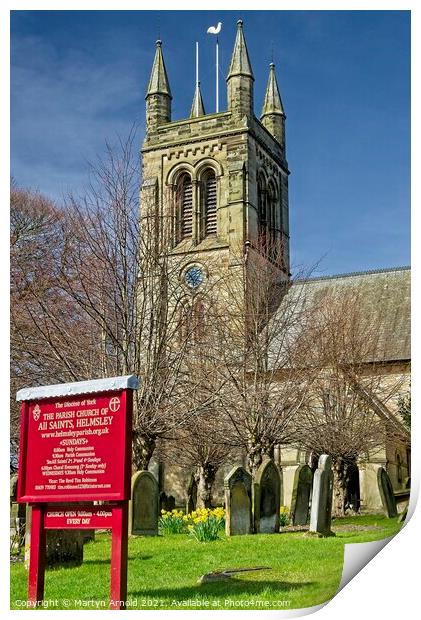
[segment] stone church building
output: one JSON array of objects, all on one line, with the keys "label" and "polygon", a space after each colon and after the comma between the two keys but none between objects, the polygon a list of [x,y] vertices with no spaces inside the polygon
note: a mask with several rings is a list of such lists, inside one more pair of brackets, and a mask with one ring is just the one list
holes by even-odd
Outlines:
[{"label": "stone church building", "polygon": [[[254,78],[244,34],[242,21],[238,21],[236,38],[227,76],[227,111],[205,114],[199,83],[196,87],[189,117],[173,122],[171,115],[172,94],[165,66],[161,41],[157,41],[154,61],[146,95],[146,134],[142,149],[143,165],[141,196],[142,209],[155,204],[160,210],[172,209],[168,239],[172,255],[183,263],[180,275],[191,295],[210,284],[223,271],[228,274],[235,269],[238,250],[255,239],[263,237],[282,250],[278,278],[286,280],[290,277],[289,234],[288,168],[285,130],[286,116],[277,81],[274,63],[270,64],[263,108],[259,118],[254,114]],[[378,313],[381,335],[378,362],[389,367],[390,374],[405,373],[409,377],[410,349],[409,329],[410,297],[410,271],[406,268],[391,269],[318,278],[296,283],[292,287],[305,287],[311,296],[326,291],[356,289],[362,293],[367,313]],[[357,485],[362,510],[381,510],[381,504],[376,479],[378,467],[386,467],[396,491],[403,490],[410,473],[409,452],[404,446],[387,440],[387,433],[384,446],[359,466]],[[178,505],[185,504],[189,474],[172,465],[155,463],[150,468],[159,473],[161,489],[175,496]],[[283,504],[289,506],[295,469],[309,457],[303,452],[281,448],[275,453],[283,475]],[[221,501],[223,468],[217,480],[215,499]],[[396,411],[377,411],[387,426],[388,416],[396,416]]]}]

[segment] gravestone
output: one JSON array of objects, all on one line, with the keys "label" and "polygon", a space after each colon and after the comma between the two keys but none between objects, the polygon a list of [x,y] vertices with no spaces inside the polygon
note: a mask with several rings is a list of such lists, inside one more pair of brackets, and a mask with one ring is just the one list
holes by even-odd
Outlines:
[{"label": "gravestone", "polygon": [[84,530],[47,530],[46,535],[46,562],[48,566],[75,565],[81,565],[83,561]]},{"label": "gravestone", "polygon": [[15,502],[16,502],[17,498],[17,490],[18,476],[19,475],[15,474],[10,477],[10,503]]},{"label": "gravestone", "polygon": [[189,514],[195,510],[197,505],[197,483],[194,474],[192,474],[190,480],[187,491],[186,514]]},{"label": "gravestone", "polygon": [[158,536],[159,501],[159,490],[158,483],[154,475],[147,471],[139,471],[132,476],[131,493],[131,499],[129,503],[129,535],[141,535]]},{"label": "gravestone", "polygon": [[11,533],[16,532],[17,534],[17,530],[22,531],[25,526],[26,516],[26,505],[22,503],[17,503],[17,487],[18,477],[15,473],[10,479],[10,527]]},{"label": "gravestone", "polygon": [[93,541],[95,541],[95,531],[94,529],[90,529],[88,530],[82,530],[83,536],[83,542],[85,543]]},{"label": "gravestone", "polygon": [[380,467],[377,473],[377,479],[379,491],[381,498],[384,510],[387,517],[392,518],[397,516],[397,507],[392,484],[389,476],[386,470],[382,467]]},{"label": "gravestone", "polygon": [[252,479],[250,474],[241,466],[237,466],[231,470],[224,480],[226,519],[226,523],[225,528],[227,536],[247,534],[250,534],[252,529]]},{"label": "gravestone", "polygon": [[314,475],[312,498],[309,533],[317,535],[321,537],[334,536],[334,534],[331,530],[331,518],[333,491],[333,473],[331,467],[331,457],[325,454],[319,457],[318,467]]},{"label": "gravestone", "polygon": [[[84,530],[75,530],[46,530],[46,564],[51,567],[56,566],[64,566],[68,565],[73,566],[82,564],[83,558]],[[25,568],[29,570],[29,562],[31,538],[30,532],[31,526],[32,509],[30,505],[26,503],[25,557]]]},{"label": "gravestone", "polygon": [[306,525],[309,519],[311,495],[313,482],[313,473],[311,469],[308,465],[300,465],[297,469],[294,477],[291,507],[291,520],[293,525]]},{"label": "gravestone", "polygon": [[279,531],[279,516],[281,496],[281,478],[280,473],[274,462],[270,459],[265,459],[262,463],[257,471],[253,486],[253,511],[254,533],[273,533]]},{"label": "gravestone", "polygon": [[159,507],[160,515],[162,510],[169,511],[169,512],[175,509],[175,497],[171,495],[168,496],[164,491],[162,491],[159,496]]}]

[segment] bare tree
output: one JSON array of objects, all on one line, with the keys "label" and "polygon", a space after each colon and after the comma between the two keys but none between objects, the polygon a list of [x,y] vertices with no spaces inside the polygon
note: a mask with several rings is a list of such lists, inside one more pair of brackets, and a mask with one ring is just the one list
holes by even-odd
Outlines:
[{"label": "bare tree", "polygon": [[106,155],[92,166],[90,186],[82,197],[70,196],[62,209],[30,191],[12,190],[12,356],[14,388],[34,384],[79,380],[86,378],[135,373],[142,379],[135,398],[133,454],[135,467],[146,470],[158,439],[173,436],[203,404],[197,399],[199,377],[189,371],[186,361],[197,326],[197,306],[178,278],[185,260],[172,254],[174,228],[173,217],[175,196],[165,194],[159,202],[144,197],[139,214],[139,162],[135,152],[136,133],[133,129],[126,141],[120,140],[116,148],[107,144]]},{"label": "bare tree", "polygon": [[404,376],[390,374],[384,362],[379,361],[378,348],[380,329],[378,314],[365,312],[363,300],[357,292],[352,290],[347,292],[326,291],[319,299],[311,304],[312,323],[308,327],[306,337],[311,344],[306,364],[313,369],[314,378],[296,420],[298,444],[318,456],[324,452],[332,457],[334,476],[334,515],[343,515],[349,504],[347,492],[349,474],[360,458],[368,458],[370,453],[385,443],[387,434],[391,434],[400,441],[409,439],[406,430],[394,412],[395,406],[391,404],[396,400],[404,382]]},{"label": "bare tree", "polygon": [[184,416],[189,412],[188,423],[177,428],[170,439],[165,444],[165,455],[180,466],[193,472],[197,485],[197,507],[208,507],[212,506],[212,496],[216,475],[219,469],[230,457],[231,448],[224,439],[229,431],[221,414],[220,397],[224,379],[217,369],[218,362],[215,358],[215,349],[213,345],[212,330],[213,314],[209,298],[204,323],[198,322],[194,315],[190,317],[192,323],[191,336],[192,341],[184,362],[185,373],[190,377],[194,377],[194,389],[186,394],[183,400]]},{"label": "bare tree", "polygon": [[297,334],[302,330],[302,323],[306,320],[300,296],[288,294],[292,283],[285,277],[282,248],[275,245],[269,247],[268,240],[252,244],[248,243],[243,254],[239,252],[235,264],[223,286],[221,316],[215,322],[215,337],[218,349],[219,371],[225,378],[220,393],[220,406],[232,430],[224,439],[231,447],[241,448],[247,456],[248,468],[253,475],[266,455],[273,457],[275,445],[290,441],[294,431],[294,420],[304,398],[309,378],[308,372],[303,372],[296,359],[299,346]]},{"label": "bare tree", "polygon": [[[96,371],[93,350],[95,346],[95,336],[88,318],[79,312],[77,304],[63,293],[58,283],[60,260],[63,250],[63,238],[61,233],[64,214],[57,206],[40,194],[21,189],[14,184],[11,189],[10,213],[11,217],[11,378],[11,453],[14,464],[16,460],[19,430],[19,413],[15,398],[16,390],[25,386],[73,380],[79,377],[87,376]],[[86,350],[86,355],[81,355],[80,350]]]},{"label": "bare tree", "polygon": [[135,396],[133,435],[133,454],[135,468],[146,469],[154,451],[157,439],[166,437],[185,423],[192,412],[184,407],[184,402],[195,389],[195,381],[186,372],[184,364],[190,333],[179,329],[180,309],[186,295],[179,278],[182,260],[171,254],[173,224],[171,195],[163,196],[161,201],[143,196],[139,212],[139,163],[134,154],[135,131],[132,131],[127,140],[119,142],[117,149],[108,145],[105,159],[101,159],[92,167],[90,188],[83,198],[70,197],[66,205],[66,219],[62,232],[64,243],[59,280],[61,288],[93,323],[100,348],[99,354],[100,376],[134,373],[140,377],[140,387]]}]

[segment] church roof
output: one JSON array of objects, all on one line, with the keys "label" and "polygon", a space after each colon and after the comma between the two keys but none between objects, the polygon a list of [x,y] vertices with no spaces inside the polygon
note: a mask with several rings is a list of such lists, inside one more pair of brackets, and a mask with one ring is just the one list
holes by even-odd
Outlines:
[{"label": "church roof", "polygon": [[237,23],[237,33],[230,65],[227,80],[235,75],[241,75],[250,77],[254,80],[253,73],[243,31],[243,21],[239,20]]},{"label": "church roof", "polygon": [[291,295],[300,297],[307,310],[322,300],[324,295],[356,294],[362,306],[362,311],[370,317],[371,321],[379,330],[376,340],[376,350],[373,354],[373,359],[364,361],[398,361],[410,360],[410,280],[411,274],[410,267],[395,268],[319,277],[303,280],[297,280],[292,287],[276,312],[282,312],[290,300]]},{"label": "church roof", "polygon": [[165,94],[171,97],[171,92],[163,56],[162,49],[162,43],[159,39],[156,43],[156,49],[155,56],[151,73],[146,96],[154,94]]},{"label": "church roof", "polygon": [[270,68],[269,75],[264,101],[261,117],[262,118],[267,115],[272,114],[280,114],[285,116],[284,110],[276,77],[275,70],[275,64],[270,62]]}]

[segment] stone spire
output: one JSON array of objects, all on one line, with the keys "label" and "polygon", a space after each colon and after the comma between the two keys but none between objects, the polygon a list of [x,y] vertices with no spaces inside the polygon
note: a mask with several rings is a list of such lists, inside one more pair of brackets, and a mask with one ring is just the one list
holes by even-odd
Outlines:
[{"label": "stone spire", "polygon": [[253,116],[253,86],[254,78],[253,74],[243,31],[243,23],[240,19],[237,23],[237,33],[227,79],[227,92],[228,110],[237,115],[244,116]]},{"label": "stone spire", "polygon": [[250,77],[254,80],[253,73],[245,40],[243,30],[243,21],[238,19],[237,26],[237,33],[227,79],[228,81],[232,76],[241,75]]},{"label": "stone spire", "polygon": [[164,94],[171,97],[171,92],[168,78],[165,66],[162,50],[162,40],[156,40],[156,51],[147,91],[146,97],[155,94]]},{"label": "stone spire", "polygon": [[270,65],[269,77],[267,85],[263,107],[261,117],[262,120],[266,115],[277,114],[285,116],[284,110],[278,86],[275,71],[275,64],[272,62]]},{"label": "stone spire", "polygon": [[270,65],[269,77],[266,90],[261,117],[261,122],[280,144],[283,150],[285,150],[285,120],[286,116],[284,110],[275,72],[275,65],[272,61]]},{"label": "stone spire", "polygon": [[156,51],[146,95],[147,107],[147,124],[149,128],[171,121],[171,101],[172,97],[168,78],[165,66],[162,50],[162,43],[159,39],[156,43]]},{"label": "stone spire", "polygon": [[190,114],[190,118],[194,118],[205,115],[205,111],[201,92],[200,85],[199,81],[196,86]]}]

